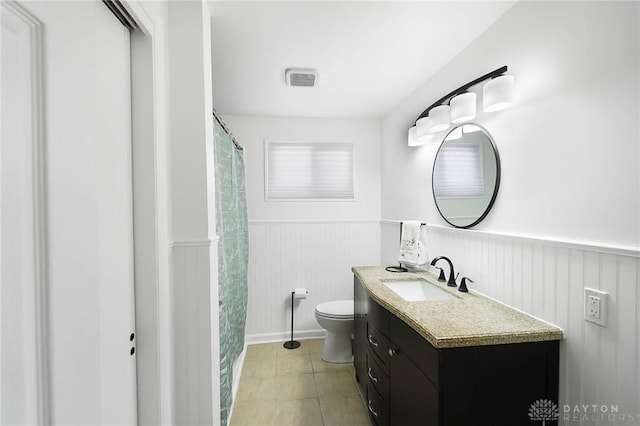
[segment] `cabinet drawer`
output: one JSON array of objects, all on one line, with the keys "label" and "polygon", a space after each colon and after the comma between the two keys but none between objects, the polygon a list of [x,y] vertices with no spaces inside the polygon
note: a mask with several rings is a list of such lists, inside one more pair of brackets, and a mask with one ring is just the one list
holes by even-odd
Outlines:
[{"label": "cabinet drawer", "polygon": [[389,335],[389,323],[391,315],[388,310],[385,309],[372,299],[368,296],[368,321],[372,324],[383,334],[388,337]]},{"label": "cabinet drawer", "polygon": [[428,378],[437,388],[439,385],[439,363],[440,351],[436,349],[427,341],[408,325],[394,315],[390,320],[390,327],[391,335],[395,344],[397,345],[399,350],[407,356]]},{"label": "cabinet drawer", "polygon": [[370,418],[372,419],[375,425],[380,426],[385,426],[389,425],[389,407],[388,402],[383,400],[374,389],[371,384],[367,384],[367,410],[368,408]]},{"label": "cabinet drawer", "polygon": [[388,374],[389,370],[389,352],[390,344],[388,339],[375,327],[371,323],[367,323],[367,337],[369,352],[370,354],[374,354],[379,362],[379,364],[385,373]]},{"label": "cabinet drawer", "polygon": [[388,376],[384,371],[384,370],[378,363],[375,356],[367,354],[367,374],[369,382],[372,386],[376,390],[383,400],[389,401],[389,380]]}]

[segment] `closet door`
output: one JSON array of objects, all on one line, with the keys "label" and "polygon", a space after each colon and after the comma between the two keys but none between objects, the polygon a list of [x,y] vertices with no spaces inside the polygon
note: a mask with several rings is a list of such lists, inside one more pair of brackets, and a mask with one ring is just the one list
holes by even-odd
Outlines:
[{"label": "closet door", "polygon": [[2,136],[0,176],[2,202],[0,235],[2,263],[2,375],[0,424],[31,424],[48,417],[52,424],[135,424],[137,420],[136,395],[131,152],[129,32],[101,1],[2,2]]}]

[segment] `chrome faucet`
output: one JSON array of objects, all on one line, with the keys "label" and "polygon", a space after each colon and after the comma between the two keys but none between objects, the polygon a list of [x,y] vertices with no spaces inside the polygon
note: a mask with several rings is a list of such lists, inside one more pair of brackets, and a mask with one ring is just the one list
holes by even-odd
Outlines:
[{"label": "chrome faucet", "polygon": [[451,260],[444,256],[438,256],[431,261],[431,266],[435,266],[436,263],[440,260],[444,260],[449,264],[450,268],[450,273],[449,278],[447,284],[447,286],[453,287],[457,287],[456,281],[457,275],[455,275],[453,263],[452,264]]}]

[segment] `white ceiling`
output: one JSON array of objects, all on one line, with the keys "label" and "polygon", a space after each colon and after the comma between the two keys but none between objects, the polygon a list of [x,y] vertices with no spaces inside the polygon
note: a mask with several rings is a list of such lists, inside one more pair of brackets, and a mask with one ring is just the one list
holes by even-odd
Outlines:
[{"label": "white ceiling", "polygon": [[[214,107],[221,114],[309,117],[356,118],[377,118],[383,116],[446,64],[490,26],[512,6],[513,2],[498,1],[488,2],[481,1],[459,2],[433,1],[283,2],[250,2],[210,1],[213,18],[212,41]],[[319,72],[318,86],[314,88],[290,87],[285,84],[285,69],[290,67],[313,68]]]}]

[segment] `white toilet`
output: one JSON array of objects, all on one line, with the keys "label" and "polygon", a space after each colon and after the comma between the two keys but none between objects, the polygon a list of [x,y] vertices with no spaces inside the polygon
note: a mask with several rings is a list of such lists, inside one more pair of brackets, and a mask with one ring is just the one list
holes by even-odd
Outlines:
[{"label": "white toilet", "polygon": [[325,361],[335,363],[348,363],[353,361],[351,338],[353,332],[354,322],[354,304],[353,300],[340,300],[321,303],[315,307],[315,315],[318,322],[327,332],[321,357]]}]

